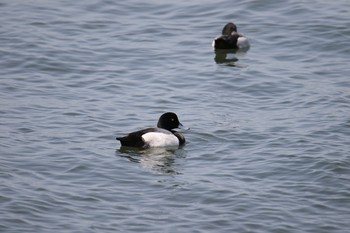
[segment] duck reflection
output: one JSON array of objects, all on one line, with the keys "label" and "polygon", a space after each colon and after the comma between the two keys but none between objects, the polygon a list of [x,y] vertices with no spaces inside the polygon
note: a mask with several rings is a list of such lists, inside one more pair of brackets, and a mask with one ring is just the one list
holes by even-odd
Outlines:
[{"label": "duck reflection", "polygon": [[120,153],[116,153],[120,156],[128,159],[132,162],[138,163],[145,169],[154,172],[164,174],[182,174],[178,172],[174,166],[175,159],[179,157],[185,157],[185,151],[181,147],[167,148],[158,148],[140,149],[128,147],[122,147],[117,151]]},{"label": "duck reflection", "polygon": [[217,64],[225,64],[231,66],[237,66],[237,64],[236,64],[240,59],[244,57],[249,49],[250,48],[245,48],[247,49],[214,49],[215,55],[214,59]]},{"label": "duck reflection", "polygon": [[215,52],[215,57],[214,59],[217,64],[221,64],[228,63],[234,64],[236,62],[240,60],[236,57],[237,50],[233,49],[228,50],[226,49],[216,49]]}]

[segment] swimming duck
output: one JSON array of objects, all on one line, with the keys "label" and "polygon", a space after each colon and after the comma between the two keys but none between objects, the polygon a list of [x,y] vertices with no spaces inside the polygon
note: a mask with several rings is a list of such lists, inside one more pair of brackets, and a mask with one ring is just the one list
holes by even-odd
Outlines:
[{"label": "swimming duck", "polygon": [[122,146],[141,148],[144,149],[154,147],[169,147],[182,145],[186,142],[183,134],[172,129],[179,128],[182,126],[176,114],[171,112],[168,112],[161,115],[158,121],[156,128],[149,128],[130,133],[126,136],[122,137],[118,137],[115,139],[120,141]]},{"label": "swimming duck", "polygon": [[237,32],[237,27],[234,23],[230,22],[225,25],[222,31],[222,35],[214,39],[213,43],[212,41],[212,46],[216,49],[245,49],[250,47],[249,42],[247,38],[243,35]]}]

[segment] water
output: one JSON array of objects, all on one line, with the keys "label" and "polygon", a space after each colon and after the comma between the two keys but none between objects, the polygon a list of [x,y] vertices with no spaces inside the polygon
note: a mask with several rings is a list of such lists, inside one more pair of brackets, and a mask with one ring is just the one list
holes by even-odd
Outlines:
[{"label": "water", "polygon": [[[350,110],[349,54],[350,50],[350,5],[348,1],[284,1],[277,5],[275,1],[127,1],[9,1],[0,3],[0,75],[0,149],[0,232],[279,232],[348,232],[350,228]],[[176,149],[155,149],[143,151],[121,149],[115,138],[135,130],[155,125],[159,116],[166,111],[175,111],[183,124],[191,129],[184,133],[188,142],[184,147]],[[219,34],[224,24],[233,20],[238,26],[238,30],[250,38],[251,49],[244,53],[215,54],[211,47],[211,40]]]}]

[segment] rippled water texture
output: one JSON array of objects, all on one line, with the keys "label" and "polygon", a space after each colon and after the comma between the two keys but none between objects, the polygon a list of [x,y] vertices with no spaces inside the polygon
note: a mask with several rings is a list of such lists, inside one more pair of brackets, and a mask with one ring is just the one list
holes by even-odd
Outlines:
[{"label": "rippled water texture", "polygon": [[[0,232],[252,232],[256,233],[289,232],[346,233],[350,228],[350,67],[350,2],[345,0],[333,1],[243,1],[140,1],[136,0],[126,1],[7,1],[0,3],[0,56]],[[168,111],[176,112],[184,125],[191,129],[184,132],[188,143],[182,148],[161,148],[142,151],[122,148],[114,138],[135,130],[155,125],[160,115]],[[250,39],[251,47],[247,52],[215,53],[211,47],[211,40],[219,35],[223,26],[233,20],[238,26],[238,30]]]}]

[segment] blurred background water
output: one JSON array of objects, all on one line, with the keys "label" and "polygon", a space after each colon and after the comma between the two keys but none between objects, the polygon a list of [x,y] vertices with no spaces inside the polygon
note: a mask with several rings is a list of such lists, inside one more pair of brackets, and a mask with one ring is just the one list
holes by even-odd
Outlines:
[{"label": "blurred background water", "polygon": [[[98,0],[78,1],[1,1],[0,6],[0,153],[0,232],[270,232],[350,232],[350,200],[350,2],[346,0],[332,1],[316,0],[250,1],[141,1],[137,0],[119,1]],[[185,133],[188,144],[177,149],[155,149],[143,151],[121,149],[115,137],[146,127],[154,126],[161,114],[168,111],[176,112],[183,124],[191,129]],[[212,40],[221,33],[222,27],[231,20],[238,25],[238,30],[250,39],[251,47],[249,51],[240,53],[216,54],[211,47]]]}]

